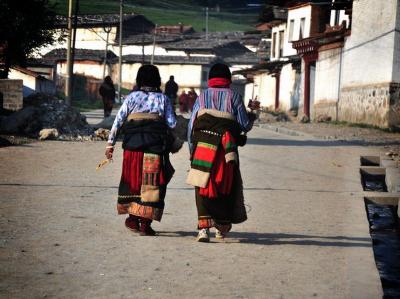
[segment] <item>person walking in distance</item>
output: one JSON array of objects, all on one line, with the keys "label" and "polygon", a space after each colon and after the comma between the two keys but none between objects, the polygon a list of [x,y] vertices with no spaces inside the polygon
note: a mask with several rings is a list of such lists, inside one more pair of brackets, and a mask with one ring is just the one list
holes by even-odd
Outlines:
[{"label": "person walking in distance", "polygon": [[103,104],[104,110],[104,118],[105,118],[111,115],[112,110],[115,99],[115,90],[113,82],[110,76],[106,76],[103,82],[100,87],[99,92],[102,97]]},{"label": "person walking in distance", "polygon": [[178,84],[174,81],[174,77],[175,76],[171,75],[165,86],[165,93],[169,98],[175,111],[176,106],[176,102],[178,90],[179,88]]}]

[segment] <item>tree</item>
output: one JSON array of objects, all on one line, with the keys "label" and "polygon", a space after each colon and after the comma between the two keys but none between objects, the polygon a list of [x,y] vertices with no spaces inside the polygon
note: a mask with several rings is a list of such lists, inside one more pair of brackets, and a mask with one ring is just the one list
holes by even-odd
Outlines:
[{"label": "tree", "polygon": [[57,35],[54,26],[56,22],[56,14],[53,6],[50,6],[48,0],[0,0],[0,66],[2,63],[2,69],[0,69],[0,78],[7,78],[10,67],[14,65],[18,65],[25,66],[28,58],[31,55],[40,47],[54,43],[57,39]]}]

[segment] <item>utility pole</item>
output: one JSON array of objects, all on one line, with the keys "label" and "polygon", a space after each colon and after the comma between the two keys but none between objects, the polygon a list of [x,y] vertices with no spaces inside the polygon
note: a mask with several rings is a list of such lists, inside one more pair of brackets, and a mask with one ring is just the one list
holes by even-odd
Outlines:
[{"label": "utility pole", "polygon": [[208,25],[209,11],[209,7],[206,7],[206,40],[208,40]]},{"label": "utility pole", "polygon": [[119,69],[118,96],[118,101],[122,100],[121,99],[121,95],[122,79],[122,40],[123,20],[123,0],[120,0],[120,15],[119,34]]},{"label": "utility pole", "polygon": [[71,105],[71,76],[72,78],[71,69],[71,61],[72,63],[71,55],[71,51],[72,31],[72,1],[74,0],[69,0],[68,13],[68,20],[67,18],[68,25],[68,29],[67,50],[67,61],[66,72],[67,70],[65,85],[65,89],[66,103],[67,105]]},{"label": "utility pole", "polygon": [[111,27],[104,27],[103,29],[106,34],[106,43],[104,55],[104,61],[103,74],[102,78],[104,79],[105,78],[107,63],[107,57],[108,47],[109,35],[112,29]]},{"label": "utility pole", "polygon": [[151,64],[155,64],[154,63],[155,47],[156,41],[157,25],[156,23],[153,35],[153,49],[151,59]]},{"label": "utility pole", "polygon": [[79,0],[76,0],[75,3],[74,15],[73,20],[73,38],[71,44],[71,57],[70,72],[71,76],[70,83],[70,95],[71,101],[72,101],[74,94],[74,88],[75,82],[74,73],[75,53],[76,45],[77,25],[78,21],[79,5]]}]

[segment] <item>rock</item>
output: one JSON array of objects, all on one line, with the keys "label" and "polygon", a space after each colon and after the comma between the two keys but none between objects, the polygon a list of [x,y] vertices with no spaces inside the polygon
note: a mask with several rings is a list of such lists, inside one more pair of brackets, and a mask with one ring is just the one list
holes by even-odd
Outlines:
[{"label": "rock", "polygon": [[289,121],[289,117],[285,114],[286,113],[280,112],[275,118],[276,121],[279,122],[285,122]]},{"label": "rock", "polygon": [[309,117],[305,115],[304,114],[300,120],[301,123],[309,123],[310,121]]},{"label": "rock", "polygon": [[53,128],[51,129],[42,129],[39,133],[39,140],[57,139],[59,135],[58,130]]},{"label": "rock", "polygon": [[318,123],[329,122],[333,119],[329,116],[325,114],[322,115],[318,115],[316,120]]},{"label": "rock", "polygon": [[99,138],[101,139],[99,140],[108,140],[109,134],[110,134],[110,130],[102,128],[98,128],[100,129],[97,129],[94,133],[95,136]]},{"label": "rock", "polygon": [[8,140],[4,138],[0,137],[0,147],[12,146],[13,144]]},{"label": "rock", "polygon": [[0,132],[8,134],[24,134],[27,127],[33,123],[35,123],[38,115],[39,110],[34,107],[27,107],[23,109],[13,113],[13,114],[1,118],[0,128]]},{"label": "rock", "polygon": [[35,94],[24,99],[24,108],[7,116],[0,116],[0,131],[7,134],[19,134],[31,136],[36,138],[41,130],[44,128],[55,128],[60,134],[73,135],[71,136],[82,135],[89,136],[93,133],[93,129],[88,124],[85,116],[80,114],[78,110],[70,106],[66,105],[64,101],[60,100],[54,96],[42,94]]}]

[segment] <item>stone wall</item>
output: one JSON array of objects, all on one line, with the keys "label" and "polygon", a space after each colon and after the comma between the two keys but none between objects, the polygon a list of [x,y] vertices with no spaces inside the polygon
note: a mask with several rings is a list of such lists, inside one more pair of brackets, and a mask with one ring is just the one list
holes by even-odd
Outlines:
[{"label": "stone wall", "polygon": [[400,83],[383,83],[381,84],[377,84],[358,86],[348,87],[341,89],[341,97],[339,103],[339,120],[355,123],[363,123],[383,127],[391,127],[400,125]]},{"label": "stone wall", "polygon": [[0,91],[2,94],[3,106],[2,108],[15,111],[19,110],[23,108],[23,81],[21,80],[17,80],[1,79],[0,82]]}]

